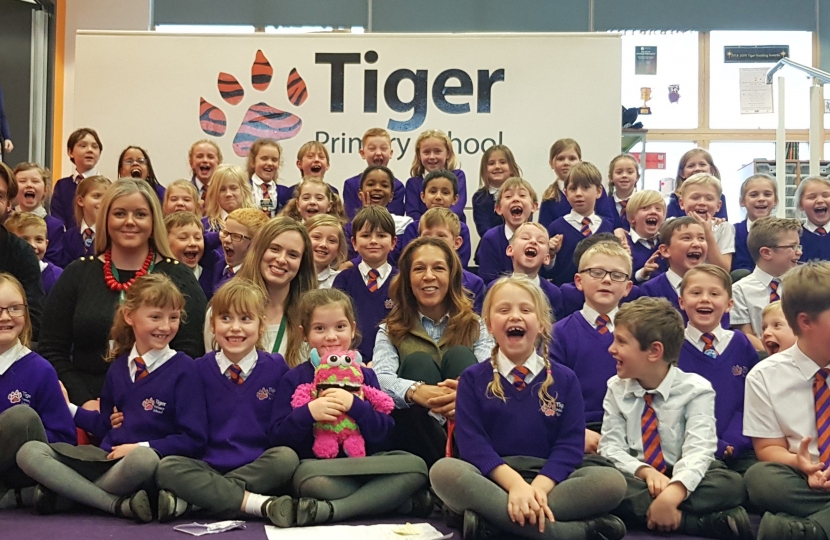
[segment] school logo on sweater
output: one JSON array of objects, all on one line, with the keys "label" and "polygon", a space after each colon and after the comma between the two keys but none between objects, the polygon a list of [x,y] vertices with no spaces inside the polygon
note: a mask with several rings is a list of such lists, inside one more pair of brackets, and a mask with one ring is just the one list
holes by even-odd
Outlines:
[{"label": "school logo on sweater", "polygon": [[737,377],[744,376],[744,378],[747,374],[747,369],[745,366],[735,365],[732,368],[732,374]]},{"label": "school logo on sweater", "polygon": [[263,387],[257,391],[256,396],[260,401],[267,400],[271,399],[275,392],[275,388],[270,388]]},{"label": "school logo on sweater", "polygon": [[387,298],[384,303],[384,305],[385,309],[390,310],[394,307],[394,302],[391,298]]},{"label": "school logo on sweater", "polygon": [[[289,112],[282,111],[262,101],[250,106],[247,111],[233,141],[233,150],[238,157],[246,157],[253,142],[260,138],[269,138],[280,140],[293,138],[300,132],[302,125],[301,118]],[[227,128],[227,118],[224,111],[200,97],[199,122],[202,131],[211,137],[223,137]],[[274,70],[262,51],[258,50],[251,69],[251,84],[255,90],[262,92],[269,88]],[[227,103],[233,106],[239,104],[245,96],[245,90],[235,76],[221,71],[218,76],[217,84],[220,96]],[[308,97],[307,84],[294,67],[289,73],[286,84],[287,97],[290,103],[296,107],[303,105]]]},{"label": "school logo on sweater", "polygon": [[166,406],[166,402],[161,401],[157,399],[150,397],[142,401],[142,406],[145,411],[160,414],[164,412]]},{"label": "school logo on sweater", "polygon": [[564,411],[565,405],[564,403],[558,400],[558,392],[552,396],[555,402],[554,406],[545,404],[541,406],[540,410],[546,416],[557,416],[557,417],[561,416]]},{"label": "school logo on sweater", "polygon": [[9,401],[13,404],[17,404],[21,402],[23,397],[21,391],[19,390],[13,390],[8,396]]}]

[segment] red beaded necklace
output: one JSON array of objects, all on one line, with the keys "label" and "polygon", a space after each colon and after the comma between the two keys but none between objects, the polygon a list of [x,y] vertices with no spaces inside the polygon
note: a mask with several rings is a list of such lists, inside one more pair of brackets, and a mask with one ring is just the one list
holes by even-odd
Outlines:
[{"label": "red beaded necklace", "polygon": [[118,272],[112,262],[111,255],[111,250],[107,249],[104,254],[104,280],[110,290],[123,293],[131,287],[137,279],[147,274],[151,270],[154,265],[155,259],[155,255],[152,249],[150,249],[148,255],[140,269],[136,273],[134,277],[124,283],[119,282]]}]

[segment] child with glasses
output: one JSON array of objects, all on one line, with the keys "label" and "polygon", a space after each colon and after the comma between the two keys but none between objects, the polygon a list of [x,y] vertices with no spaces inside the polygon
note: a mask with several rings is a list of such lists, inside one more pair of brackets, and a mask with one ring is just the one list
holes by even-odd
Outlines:
[{"label": "child with glasses", "polygon": [[257,208],[240,208],[230,213],[226,219],[224,228],[219,231],[223,257],[214,270],[214,293],[229,279],[238,273],[247,252],[257,231],[269,221],[268,216]]}]

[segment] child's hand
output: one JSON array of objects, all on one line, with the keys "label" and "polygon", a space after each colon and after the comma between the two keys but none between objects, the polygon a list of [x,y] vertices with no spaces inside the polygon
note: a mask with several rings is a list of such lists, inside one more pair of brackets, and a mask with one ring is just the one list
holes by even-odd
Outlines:
[{"label": "child's hand", "polygon": [[318,422],[322,422],[326,421],[331,422],[336,420],[341,414],[345,412],[345,407],[339,398],[329,395],[319,397],[308,404],[309,410],[314,420]]},{"label": "child's hand", "polygon": [[659,261],[661,257],[659,250],[653,253],[646,262],[642,268],[642,275],[643,279],[647,280],[651,275],[651,274],[659,269]]},{"label": "child's hand", "polygon": [[113,429],[121,427],[124,417],[123,413],[118,411],[116,407],[113,407],[113,412],[110,418],[111,426]]},{"label": "child's hand", "polygon": [[812,482],[813,475],[816,473],[822,473],[823,477],[824,462],[813,463],[809,452],[809,444],[813,438],[810,437],[805,437],[800,441],[799,449],[796,456],[798,469],[811,479],[811,487],[813,487]]},{"label": "child's hand", "polygon": [[556,255],[562,246],[563,236],[562,234],[558,234],[551,238],[550,237],[549,244],[550,253],[551,257]]},{"label": "child's hand", "polygon": [[594,431],[587,429],[585,431],[585,449],[584,447],[585,454],[596,454],[598,450],[598,446],[600,439],[600,435]]},{"label": "child's hand", "polygon": [[[544,520],[547,515],[549,520],[553,521],[554,517],[547,503],[547,494],[525,482],[519,482],[508,494],[508,513],[512,521],[519,524],[521,527],[525,525],[526,520],[532,524],[540,526],[540,532],[544,532]],[[541,505],[539,501],[543,501]]]},{"label": "child's hand", "polygon": [[90,400],[84,403],[81,408],[92,411],[100,412],[100,399],[96,399],[94,400]]},{"label": "child's hand", "polygon": [[698,223],[702,225],[705,232],[713,232],[713,225],[714,225],[712,216],[707,213],[705,216],[702,216],[696,212],[692,212],[687,215],[691,215]]},{"label": "child's hand", "polygon": [[71,404],[68,394],[68,393],[64,385],[60,380],[59,383],[61,390],[63,396],[67,404]]},{"label": "child's hand", "polygon": [[713,219],[713,224],[715,225],[719,225],[727,221],[725,218],[715,217]]},{"label": "child's hand", "polygon": [[647,525],[648,529],[663,532],[669,532],[677,530],[680,525],[682,514],[675,504],[667,499],[657,497],[651,504],[647,512]]},{"label": "child's hand", "polygon": [[732,446],[727,446],[724,451],[723,457],[726,458],[730,458],[733,456],[734,452],[734,447]]},{"label": "child's hand", "polygon": [[322,394],[322,397],[330,396],[338,400],[342,404],[344,408],[344,412],[348,412],[352,407],[355,395],[343,389],[337,388],[326,389]]},{"label": "child's hand", "polygon": [[107,459],[114,460],[125,456],[135,449],[139,447],[140,445],[136,443],[128,444],[120,445],[113,447],[112,451],[107,455]]},{"label": "child's hand", "polygon": [[614,235],[619,239],[623,246],[628,246],[628,240],[627,238],[625,229],[621,228],[616,228],[614,231]]},{"label": "child's hand", "polygon": [[646,482],[650,495],[654,498],[658,497],[669,484],[670,479],[664,474],[649,466],[642,466],[636,472],[636,476]]}]

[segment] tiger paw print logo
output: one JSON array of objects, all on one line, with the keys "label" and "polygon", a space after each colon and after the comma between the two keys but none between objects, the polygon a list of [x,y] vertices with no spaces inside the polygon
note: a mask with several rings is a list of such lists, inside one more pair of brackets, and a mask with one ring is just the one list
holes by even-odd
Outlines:
[{"label": "tiger paw print logo", "polygon": [[142,406],[145,411],[152,411],[154,407],[155,403],[155,402],[154,398],[148,398],[142,401]]},{"label": "tiger paw print logo", "polygon": [[22,398],[22,393],[18,390],[13,390],[8,396],[8,400],[9,400],[11,404],[16,404],[21,402]]},{"label": "tiger paw print logo", "polygon": [[[261,101],[249,107],[234,137],[233,144],[234,153],[240,157],[246,157],[253,142],[260,138],[270,138],[280,140],[293,138],[300,132],[302,125],[301,118],[292,113],[281,110]],[[227,117],[224,111],[201,97],[200,101],[199,120],[201,129],[209,136],[222,137],[227,131]],[[245,98],[245,91],[242,85],[234,75],[220,71],[217,83],[220,96],[228,105],[236,106]],[[251,71],[251,84],[255,90],[262,92],[268,89],[271,83],[274,70],[262,51],[258,49]],[[286,84],[287,97],[290,103],[298,107],[304,104],[308,97],[307,85],[294,67],[289,73]]]}]

